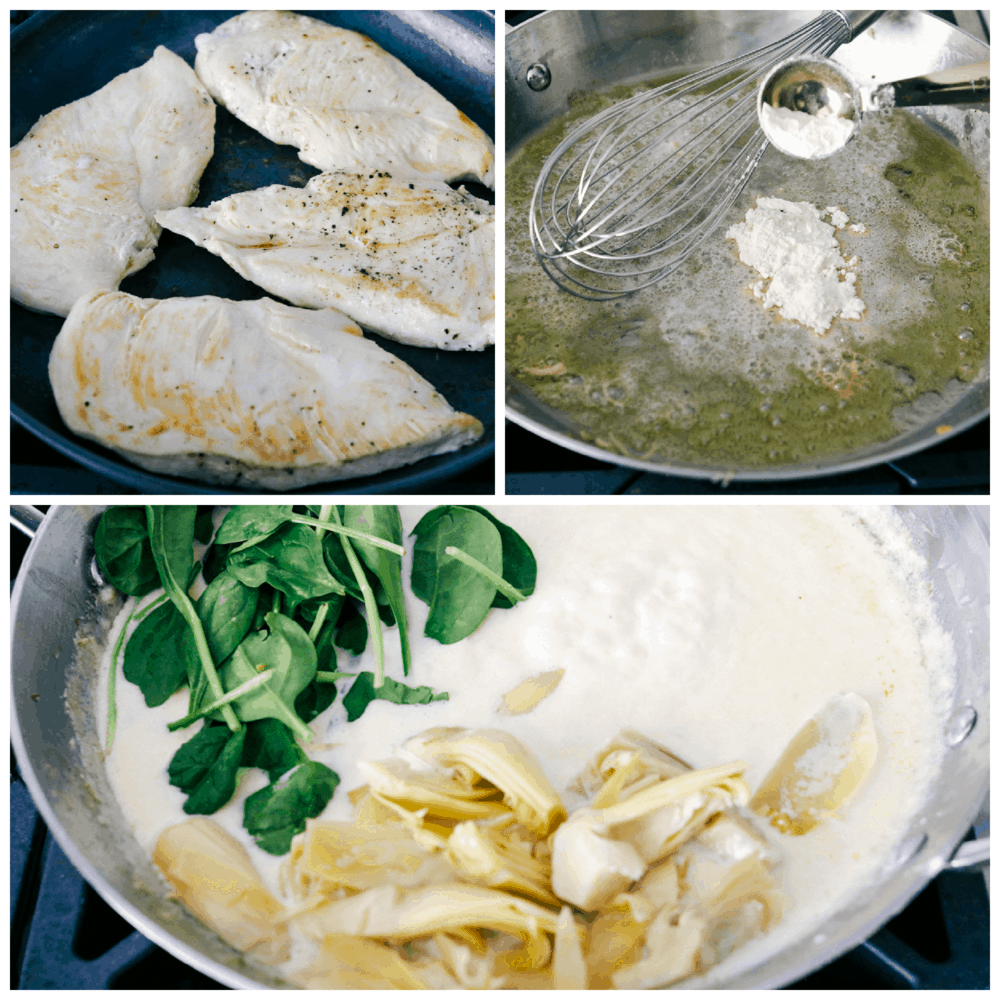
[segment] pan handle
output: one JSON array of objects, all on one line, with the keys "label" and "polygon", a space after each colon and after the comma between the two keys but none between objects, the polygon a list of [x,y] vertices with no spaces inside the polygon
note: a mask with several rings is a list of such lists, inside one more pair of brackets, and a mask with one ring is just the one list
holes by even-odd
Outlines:
[{"label": "pan handle", "polygon": [[983,871],[989,864],[989,836],[962,843],[946,866],[946,870],[964,872],[976,872]]},{"label": "pan handle", "polygon": [[10,520],[12,525],[17,528],[30,538],[32,538],[44,519],[45,515],[35,507],[31,505],[10,505]]}]

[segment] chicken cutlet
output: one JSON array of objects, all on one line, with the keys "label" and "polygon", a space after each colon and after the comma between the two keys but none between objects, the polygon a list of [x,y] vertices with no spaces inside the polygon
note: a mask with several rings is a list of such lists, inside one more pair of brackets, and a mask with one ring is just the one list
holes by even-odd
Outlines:
[{"label": "chicken cutlet", "polygon": [[222,257],[245,278],[296,305],[318,308],[335,307],[372,331],[404,343],[447,350],[482,350],[494,340],[494,207],[461,189],[455,191],[442,182],[404,180],[380,171],[330,172],[314,176],[303,189],[280,185],[234,194],[205,208],[181,208],[159,213],[156,221]]},{"label": "chicken cutlet", "polygon": [[190,67],[178,56],[160,45],[147,63],[119,76],[92,95],[56,109],[42,117],[11,151],[11,298],[29,309],[66,316],[79,296],[91,290],[116,290],[122,280],[151,262],[161,229],[152,216],[157,210],[192,204],[198,192],[199,180],[214,150],[215,104]]},{"label": "chicken cutlet", "polygon": [[401,62],[364,36],[312,18],[279,11],[247,11],[219,25],[211,34],[197,35],[195,70],[214,98],[238,118],[276,143],[297,146],[301,160],[322,170],[377,166],[397,176],[447,181],[477,181],[494,186],[494,145],[485,132]]},{"label": "chicken cutlet", "polygon": [[49,373],[60,414],[72,432],[100,443],[147,470],[228,485],[249,485],[272,489],[294,489],[314,483],[370,475],[456,449],[481,437],[482,425],[472,416],[456,412],[429,383],[403,362],[364,338],[356,324],[334,309],[311,310],[295,308],[267,299],[237,302],[211,296],[160,300],[139,298],[125,293],[96,291],[80,297],[60,331],[50,356]]}]

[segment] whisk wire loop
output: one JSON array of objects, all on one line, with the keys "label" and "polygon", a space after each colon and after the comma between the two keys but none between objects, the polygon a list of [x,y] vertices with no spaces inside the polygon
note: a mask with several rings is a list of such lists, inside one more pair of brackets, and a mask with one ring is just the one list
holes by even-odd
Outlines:
[{"label": "whisk wire loop", "polygon": [[794,54],[829,55],[853,34],[846,16],[828,10],[790,35],[747,54],[640,93],[601,112],[575,128],[557,146],[541,171],[530,206],[529,231],[535,255],[548,276],[564,289],[587,299],[610,300],[656,283],[680,266],[727,214],[769,144],[757,124],[755,93],[761,73],[779,60]]}]

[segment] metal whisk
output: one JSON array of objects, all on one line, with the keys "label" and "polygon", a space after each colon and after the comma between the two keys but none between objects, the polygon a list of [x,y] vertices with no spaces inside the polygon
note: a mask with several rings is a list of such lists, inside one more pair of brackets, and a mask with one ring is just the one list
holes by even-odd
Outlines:
[{"label": "metal whisk", "polygon": [[566,136],[545,163],[535,187],[528,223],[535,254],[548,276],[562,288],[588,300],[609,300],[654,284],[676,269],[727,214],[769,144],[758,125],[755,90],[763,73],[778,61],[794,55],[828,55],[877,20],[882,11],[827,11],[787,37],[748,54],[637,95],[589,119]]}]

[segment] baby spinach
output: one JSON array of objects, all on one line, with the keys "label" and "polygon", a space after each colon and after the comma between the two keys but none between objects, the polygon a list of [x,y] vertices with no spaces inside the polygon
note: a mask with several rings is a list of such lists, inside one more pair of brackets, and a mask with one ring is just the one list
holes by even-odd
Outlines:
[{"label": "baby spinach", "polygon": [[[161,506],[149,505],[147,509],[147,522],[152,550],[161,582],[168,596],[187,622],[193,636],[202,672],[214,697],[219,700],[224,694],[200,619],[181,581],[186,582],[194,566],[193,544],[196,507],[187,505]],[[234,733],[240,728],[231,705],[224,705],[221,710],[223,719]]]},{"label": "baby spinach", "polygon": [[183,809],[187,814],[212,814],[227,803],[235,793],[237,774],[241,760],[246,731],[241,725],[234,733],[225,726],[215,726],[207,722],[202,729],[178,749],[168,767],[170,784],[179,788],[188,796]]},{"label": "baby spinach", "polygon": [[411,585],[415,594],[431,606],[425,627],[425,635],[446,644],[454,643],[468,636],[484,621],[498,590],[495,585],[474,569],[447,555],[444,550],[450,546],[460,548],[497,575],[502,571],[502,541],[499,531],[490,521],[474,511],[455,506],[436,510],[422,518],[412,533],[418,538],[413,549]]},{"label": "baby spinach", "polygon": [[269,718],[247,723],[246,728],[246,737],[243,747],[241,767],[257,767],[267,772],[272,783],[297,764],[308,760],[296,742],[292,732],[278,719]]},{"label": "baby spinach", "polygon": [[[471,505],[467,509],[477,512],[490,521],[500,533],[503,552],[503,562],[502,577],[526,598],[534,592],[537,574],[537,563],[532,551],[525,541],[513,528],[501,521],[483,507]],[[508,598],[498,591],[491,606],[501,609],[511,608],[515,604]]]},{"label": "baby spinach", "polygon": [[132,506],[112,506],[102,515],[95,532],[94,541],[96,560],[104,579],[118,590],[131,596],[142,597],[160,584],[149,538],[145,508]]},{"label": "baby spinach", "polygon": [[163,704],[188,680],[198,667],[198,657],[192,634],[184,618],[172,602],[167,601],[156,608],[140,621],[126,645],[122,671],[126,679],[141,688],[147,706],[154,707]]},{"label": "baby spinach", "polygon": [[[296,713],[304,722],[308,723],[325,711],[332,704],[336,697],[337,689],[335,684],[327,681],[322,681],[317,678],[310,683],[296,698],[294,706]],[[331,671],[323,671],[327,673]]]},{"label": "baby spinach", "polygon": [[223,544],[213,541],[207,550],[203,559],[202,573],[206,584],[210,584],[220,573],[226,570],[229,551],[236,546]]},{"label": "baby spinach", "polygon": [[244,826],[261,848],[271,854],[280,855],[289,852],[292,838],[305,829],[306,819],[316,817],[323,811],[330,800],[340,779],[336,773],[321,763],[309,761],[300,764],[275,782],[249,796],[244,803]]},{"label": "baby spinach", "polygon": [[[409,672],[410,658],[407,624],[402,585],[402,561],[401,556],[355,538],[351,543],[358,553],[364,565],[374,573],[384,590],[386,601],[399,628],[404,677]],[[344,508],[343,521],[345,526],[363,530],[397,544],[402,544],[402,526],[398,507],[385,505],[375,506],[371,505],[357,506],[348,505]]]},{"label": "baby spinach", "polygon": [[366,647],[368,639],[368,623],[353,604],[346,604],[342,611],[337,624],[336,645],[356,656],[361,655]]},{"label": "baby spinach", "polygon": [[[402,522],[395,506],[325,504],[306,507],[245,505],[232,508],[213,537],[212,509],[185,505],[148,507],[102,519],[94,545],[120,589],[164,587],[165,595],[133,615],[138,624],[128,640],[120,636],[114,653],[125,647],[125,677],[139,685],[149,705],[161,704],[186,681],[190,690],[188,715],[169,726],[174,731],[204,719],[203,727],[176,752],[168,768],[171,783],[185,792],[187,813],[212,813],[234,794],[240,766],[265,769],[271,784],[247,799],[243,823],[260,846],[274,854],[288,851],[292,837],[325,808],[339,780],[332,770],[306,756],[298,743],[313,738],[307,724],[334,704],[342,678],[351,682],[343,700],[349,722],[359,719],[374,699],[404,705],[446,700],[449,695],[385,677],[381,626],[399,625],[404,676],[409,672],[410,654],[402,578]],[[454,505],[435,508],[416,525],[411,583],[415,594],[430,605],[426,633],[443,642],[454,642],[475,630],[491,608],[507,608],[533,591],[537,569],[531,550],[518,534],[481,507]],[[337,646],[358,657],[372,635],[377,669],[355,674],[339,671]],[[207,586],[196,602],[187,593],[201,570]],[[201,566],[194,559],[194,540],[209,546]],[[109,685],[109,741],[114,725],[114,687]]]},{"label": "baby spinach", "polygon": [[195,523],[194,534],[195,539],[202,544],[208,545],[213,536],[214,530],[213,508],[209,505],[198,505]]},{"label": "baby spinach", "polygon": [[214,663],[220,663],[231,655],[250,630],[256,614],[259,590],[247,586],[227,572],[223,572],[210,583],[199,599],[197,605],[199,617],[203,624]]},{"label": "baby spinach", "polygon": [[[380,687],[384,680],[384,656],[383,639],[378,609],[373,589],[366,575],[366,570],[362,565],[352,544],[346,537],[340,535],[340,542],[358,586],[361,590],[368,618],[368,625],[373,641],[373,650],[376,664],[375,679],[375,686]],[[329,517],[333,522],[340,523],[340,514],[336,507],[323,507],[323,515]]]},{"label": "baby spinach", "polygon": [[227,571],[249,587],[260,587],[265,582],[285,594],[290,612],[303,601],[329,594],[344,594],[344,586],[329,573],[324,559],[322,542],[315,532],[301,525],[288,524],[252,547],[230,552]]},{"label": "baby spinach", "polygon": [[373,700],[383,700],[402,705],[409,704],[427,704],[433,701],[446,701],[449,697],[446,692],[436,693],[428,686],[409,687],[390,678],[385,678],[381,687],[375,687],[375,677],[371,671],[361,671],[343,700],[349,722],[357,721]]},{"label": "baby spinach", "polygon": [[272,682],[251,692],[233,704],[237,716],[243,723],[269,717],[278,719],[290,727],[297,736],[307,742],[312,738],[311,732],[295,713],[294,704],[296,697],[314,678],[316,671],[316,652],[305,631],[292,619],[278,613],[270,612],[265,617],[267,632],[254,632],[243,641],[223,668],[223,683],[228,690],[252,678],[261,669],[275,669],[275,676]]},{"label": "baby spinach", "polygon": [[216,542],[224,544],[244,542],[252,538],[269,535],[287,522],[292,512],[292,505],[237,505],[230,510],[223,520],[216,534]]}]

